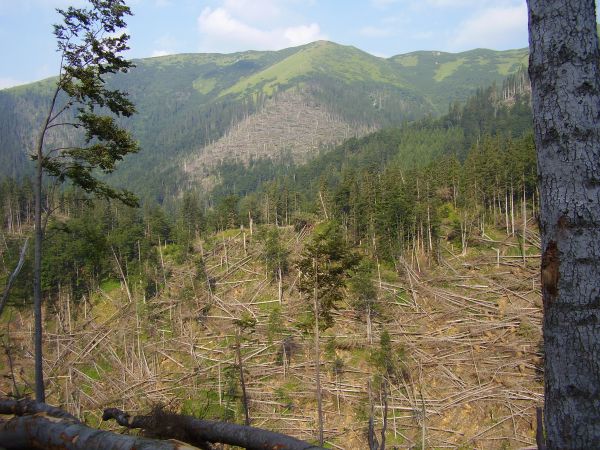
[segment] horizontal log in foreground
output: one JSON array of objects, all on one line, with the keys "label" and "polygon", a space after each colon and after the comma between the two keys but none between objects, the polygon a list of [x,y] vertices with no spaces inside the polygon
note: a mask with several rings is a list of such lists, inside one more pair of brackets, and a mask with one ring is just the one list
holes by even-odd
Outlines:
[{"label": "horizontal log in foreground", "polygon": [[103,420],[114,419],[121,425],[130,428],[139,428],[152,431],[156,430],[162,435],[174,437],[196,445],[200,445],[205,442],[227,444],[245,448],[249,450],[324,450],[322,448],[283,434],[263,429],[231,423],[198,419],[191,416],[179,415],[158,410],[147,416],[132,416],[116,408],[109,408],[104,411]]},{"label": "horizontal log in foreground", "polygon": [[0,447],[9,450],[37,449],[70,450],[101,450],[109,448],[115,450],[196,450],[200,448],[209,448],[208,443],[222,443],[245,448],[251,450],[318,450],[322,448],[285,435],[258,428],[222,422],[197,419],[193,417],[175,414],[156,409],[152,414],[143,416],[132,416],[113,407],[104,411],[103,420],[115,419],[120,425],[130,428],[140,428],[155,436],[171,440],[162,440],[98,430],[87,426],[73,416],[59,408],[29,400],[0,399],[0,414],[14,416],[6,420],[0,419]]}]

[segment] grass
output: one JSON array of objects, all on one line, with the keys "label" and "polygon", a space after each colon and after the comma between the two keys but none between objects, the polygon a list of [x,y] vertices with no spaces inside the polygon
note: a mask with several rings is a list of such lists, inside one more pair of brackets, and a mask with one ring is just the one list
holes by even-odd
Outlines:
[{"label": "grass", "polygon": [[259,90],[269,95],[273,94],[280,86],[284,86],[295,80],[299,80],[304,76],[312,72],[321,73],[329,75],[333,74],[350,83],[363,81],[388,83],[398,87],[404,87],[405,83],[400,75],[387,60],[375,57],[352,47],[343,46],[325,41],[320,41],[300,48],[296,52],[279,62],[270,66],[264,70],[242,79],[231,87],[221,92],[220,96],[231,94],[250,94]]},{"label": "grass", "polygon": [[498,60],[496,63],[496,69],[501,75],[506,76],[516,71],[521,65],[528,66],[528,52],[525,48],[525,50],[518,50],[508,51],[498,58]]},{"label": "grass", "polygon": [[418,55],[406,55],[408,56],[403,56],[397,59],[397,62],[403,66],[404,67],[415,67],[418,65],[419,59]]},{"label": "grass", "polygon": [[439,64],[435,72],[434,79],[435,81],[439,82],[450,76],[456,72],[460,66],[461,66],[466,62],[466,58],[460,58],[453,61],[448,62]]},{"label": "grass", "polygon": [[97,361],[95,361],[93,365],[84,366],[81,370],[81,372],[91,379],[97,381],[101,379],[103,373],[108,371],[112,368],[111,364],[104,359],[105,358],[101,358]]},{"label": "grass", "polygon": [[216,419],[222,418],[225,414],[225,407],[219,403],[219,397],[218,392],[211,390],[201,390],[196,397],[183,400],[181,407],[181,414],[188,415],[199,418]]},{"label": "grass", "polygon": [[197,78],[193,83],[193,88],[203,94],[208,94],[215,88],[217,84],[217,80],[213,78]]},{"label": "grass", "polygon": [[107,293],[111,293],[113,291],[121,288],[121,284],[119,280],[110,278],[112,279],[107,279],[102,281],[99,286],[100,289]]},{"label": "grass", "polygon": [[[293,79],[311,71],[312,67],[310,55],[301,50],[293,55],[275,64],[270,66],[266,69],[241,80],[229,88],[221,92],[220,96],[225,96],[229,94],[238,94],[247,93],[251,90],[258,91],[262,91],[268,95],[272,95],[278,85],[285,84]],[[262,89],[255,89],[260,86]]]}]

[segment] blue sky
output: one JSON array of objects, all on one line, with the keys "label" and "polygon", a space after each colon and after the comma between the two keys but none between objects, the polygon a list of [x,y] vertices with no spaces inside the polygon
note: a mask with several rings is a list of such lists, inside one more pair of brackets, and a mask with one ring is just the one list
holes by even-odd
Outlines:
[{"label": "blue sky", "polygon": [[[382,57],[419,50],[461,51],[481,47],[500,50],[527,47],[527,17],[525,0],[205,0],[127,0],[134,14],[128,21],[128,31],[131,36],[129,57],[137,58],[187,52],[218,52],[225,53],[247,50],[275,50],[322,39],[353,46]],[[0,0],[0,88],[37,80],[57,74],[58,60],[51,25],[60,20],[54,9],[84,5],[86,0]]]}]

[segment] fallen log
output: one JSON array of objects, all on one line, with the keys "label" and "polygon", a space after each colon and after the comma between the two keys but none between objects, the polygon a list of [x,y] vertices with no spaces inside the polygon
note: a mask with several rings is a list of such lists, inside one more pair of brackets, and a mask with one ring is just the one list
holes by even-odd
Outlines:
[{"label": "fallen log", "polygon": [[0,447],[7,450],[28,450],[33,449],[48,450],[103,450],[107,449],[118,450],[197,450],[197,448],[181,442],[173,441],[164,441],[136,436],[123,435],[108,431],[104,431],[91,428],[73,419],[54,417],[45,412],[32,415],[16,416],[6,421],[0,420]]},{"label": "fallen log", "polygon": [[4,398],[0,400],[0,414],[7,415],[13,415],[17,416],[30,415],[40,413],[45,413],[52,417],[68,419],[79,422],[77,418],[61,409],[44,403],[41,403],[28,399],[17,400]]},{"label": "fallen log", "polygon": [[103,420],[113,419],[122,426],[132,429],[142,429],[149,437],[123,435],[108,431],[98,430],[87,426],[70,414],[59,408],[29,400],[0,399],[0,414],[14,416],[6,420],[0,419],[0,448],[8,450],[50,449],[55,450],[99,450],[109,448],[113,450],[194,450],[211,448],[211,443],[222,443],[245,448],[249,450],[322,450],[322,448],[283,434],[249,426],[199,419],[189,416],[175,414],[156,407],[150,415],[132,416],[116,408],[104,409]]},{"label": "fallen log", "polygon": [[116,408],[104,409],[103,420],[114,419],[119,424],[128,428],[140,428],[165,437],[173,437],[197,445],[204,443],[221,443],[241,447],[250,450],[323,450],[323,448],[286,435],[259,428],[231,423],[199,419],[189,416],[170,413],[160,409],[155,409],[152,414],[143,416],[132,416]]}]

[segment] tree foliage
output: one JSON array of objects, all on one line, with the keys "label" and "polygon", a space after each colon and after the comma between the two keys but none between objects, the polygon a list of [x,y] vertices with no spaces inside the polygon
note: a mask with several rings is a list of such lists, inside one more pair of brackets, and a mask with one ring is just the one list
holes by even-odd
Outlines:
[{"label": "tree foliage", "polygon": [[127,71],[133,66],[119,54],[126,50],[129,36],[125,33],[117,35],[118,30],[126,26],[125,17],[131,14],[123,0],[90,0],[89,8],[70,8],[56,11],[62,16],[63,22],[54,26],[54,33],[61,58],[60,72],[35,150],[31,156],[36,161],[34,222],[35,226],[34,275],[35,357],[36,385],[36,399],[43,403],[45,399],[42,362],[42,246],[45,226],[51,212],[43,209],[43,173],[49,174],[58,185],[67,180],[84,191],[105,198],[116,198],[129,205],[137,205],[137,199],[129,192],[113,188],[96,177],[96,171],[111,173],[115,168],[115,164],[126,155],[138,151],[137,143],[115,118],[130,117],[135,110],[126,93],[105,88],[106,76]]},{"label": "tree foliage", "polygon": [[326,329],[333,324],[332,310],[336,308],[336,304],[343,296],[343,291],[351,269],[358,263],[358,258],[350,249],[343,237],[339,224],[333,221],[328,221],[317,226],[310,241],[306,246],[297,265],[300,272],[299,289],[312,303],[313,295],[318,299],[319,328]]},{"label": "tree foliage", "polygon": [[125,16],[130,15],[130,10],[122,0],[90,0],[91,8],[70,8],[58,11],[64,22],[54,25],[54,34],[57,40],[58,51],[61,55],[61,68],[50,110],[42,133],[41,146],[52,128],[71,128],[85,133],[67,133],[69,144],[61,140],[55,146],[47,145],[41,149],[42,153],[34,155],[34,159],[40,158],[42,166],[47,173],[61,182],[67,179],[87,192],[108,198],[117,198],[130,205],[137,204],[135,197],[131,193],[114,189],[97,178],[94,173],[97,169],[106,173],[113,172],[116,163],[126,155],[138,151],[138,145],[131,135],[114,117],[130,117],[136,110],[125,92],[108,89],[105,84],[107,76],[117,73],[126,73],[134,65],[119,54],[129,49],[127,43],[129,36],[125,33],[117,34],[118,30],[126,26]]}]

